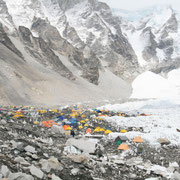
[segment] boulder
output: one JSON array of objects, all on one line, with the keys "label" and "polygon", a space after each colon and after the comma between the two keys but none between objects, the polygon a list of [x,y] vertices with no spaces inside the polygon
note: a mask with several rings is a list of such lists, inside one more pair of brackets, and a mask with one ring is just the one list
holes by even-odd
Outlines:
[{"label": "boulder", "polygon": [[32,153],[37,153],[37,152],[34,147],[28,145],[28,146],[25,147],[25,151]]},{"label": "boulder", "polygon": [[37,168],[33,165],[29,167],[30,171],[30,172],[33,176],[37,176],[35,177],[42,179],[44,175],[44,173],[38,168]]},{"label": "boulder", "polygon": [[34,180],[34,177],[30,175],[28,175],[24,173],[18,172],[19,173],[14,173],[9,176],[8,180]]},{"label": "boulder", "polygon": [[51,131],[56,134],[65,134],[65,131],[63,127],[61,126],[54,125],[51,127]]},{"label": "boulder", "polygon": [[80,138],[82,139],[78,139],[70,138],[72,139],[68,139],[68,141],[66,143],[67,146],[74,146],[80,150],[86,153],[95,153],[96,147],[97,142],[98,142],[97,140],[91,141],[88,139]]},{"label": "boulder", "polygon": [[52,180],[62,180],[62,179],[54,174],[52,174]]},{"label": "boulder", "polygon": [[4,178],[8,177],[11,173],[7,166],[3,165],[1,166],[0,175],[1,173]]},{"label": "boulder", "polygon": [[83,164],[87,164],[88,162],[88,158],[84,155],[70,155],[68,156],[73,162],[81,164],[82,163]]},{"label": "boulder", "polygon": [[63,169],[59,162],[57,158],[53,157],[51,157],[47,160],[43,159],[42,161],[41,159],[41,163],[40,161],[42,168],[42,170],[48,173],[52,170],[50,169],[57,170],[62,170]]}]

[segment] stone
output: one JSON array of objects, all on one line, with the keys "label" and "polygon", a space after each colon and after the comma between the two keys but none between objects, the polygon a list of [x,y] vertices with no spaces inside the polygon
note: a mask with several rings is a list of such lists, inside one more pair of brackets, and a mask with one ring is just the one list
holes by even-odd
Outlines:
[{"label": "stone", "polygon": [[2,125],[4,125],[8,123],[4,120],[1,120],[0,123]]},{"label": "stone", "polygon": [[40,159],[39,158],[36,154],[32,154],[32,156],[31,157],[36,160]]},{"label": "stone", "polygon": [[81,163],[86,164],[88,163],[88,158],[84,155],[70,155],[67,157],[70,157],[73,162],[81,164]]},{"label": "stone", "polygon": [[44,175],[44,173],[38,168],[37,168],[33,165],[32,165],[28,168],[30,169],[30,173],[38,178],[42,179]]},{"label": "stone", "polygon": [[172,179],[175,180],[180,180],[180,173],[178,173],[177,171],[173,174]]},{"label": "stone", "polygon": [[166,145],[170,144],[170,141],[165,138],[159,138],[157,141],[162,145]]},{"label": "stone", "polygon": [[169,163],[169,167],[179,168],[179,166],[177,162],[172,162],[174,163]]},{"label": "stone", "polygon": [[18,157],[15,158],[14,161],[23,165],[31,166],[30,165],[23,157],[18,156]]},{"label": "stone", "polygon": [[8,177],[11,173],[7,166],[3,165],[2,164],[0,172],[4,178]]},{"label": "stone", "polygon": [[20,151],[24,151],[24,144],[22,142],[18,142],[16,146],[16,149]]},{"label": "stone", "polygon": [[104,167],[100,167],[100,169],[103,174],[107,172],[106,171]]},{"label": "stone", "polygon": [[80,170],[78,169],[80,168],[75,168],[71,170],[71,174],[75,176],[76,175],[77,175]]},{"label": "stone", "polygon": [[96,145],[98,141],[91,141],[87,139],[82,139],[84,138],[78,139],[70,138],[66,143],[67,146],[74,146],[80,150],[81,150],[86,153],[95,153],[96,147]]},{"label": "stone", "polygon": [[62,179],[54,174],[52,174],[52,180],[62,180]]},{"label": "stone", "polygon": [[14,173],[9,176],[8,179],[9,180],[34,180],[34,177],[30,175],[28,175],[24,173],[18,172],[19,173]]},{"label": "stone", "polygon": [[42,165],[42,170],[48,173],[52,170],[50,169],[58,170],[62,170],[63,169],[59,162],[57,158],[53,157],[51,157],[47,160],[44,159],[40,161],[41,167]]},{"label": "stone", "polygon": [[32,153],[37,153],[37,152],[34,147],[28,145],[28,146],[25,147],[25,151]]},{"label": "stone", "polygon": [[61,126],[54,125],[51,127],[51,131],[56,134],[65,134],[65,131],[63,127]]}]

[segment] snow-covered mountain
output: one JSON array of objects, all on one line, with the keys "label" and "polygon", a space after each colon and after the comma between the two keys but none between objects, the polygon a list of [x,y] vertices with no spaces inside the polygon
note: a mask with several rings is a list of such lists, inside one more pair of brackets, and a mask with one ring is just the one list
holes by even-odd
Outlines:
[{"label": "snow-covered mountain", "polygon": [[[170,71],[179,67],[180,65],[180,50],[179,46],[180,42],[180,12],[175,10],[170,6],[157,6],[151,8],[142,10],[135,13],[133,19],[130,15],[130,12],[121,13],[121,16],[125,16],[121,20],[122,25],[121,25],[123,33],[127,38],[135,51],[139,61],[140,65],[144,67],[146,70],[150,70],[156,73],[166,73]],[[119,14],[117,10],[113,13]]]},{"label": "snow-covered mountain", "polygon": [[[49,102],[50,104],[65,101],[91,100],[92,99],[97,100],[97,97],[102,99],[111,98],[129,97],[131,90],[131,86],[123,80],[132,80],[138,73],[138,62],[135,53],[126,38],[122,35],[119,18],[113,17],[110,8],[104,3],[93,0],[19,0],[15,1],[7,0],[0,0],[0,34],[1,50],[7,54],[1,53],[1,84],[0,93],[2,102],[31,103],[37,102],[45,103]],[[117,88],[108,88],[110,86]]]},{"label": "snow-covered mountain", "polygon": [[[126,19],[133,16],[129,12],[121,11],[121,17],[113,15],[112,11],[107,4],[94,0],[18,0],[14,1],[8,0],[0,0],[0,64],[0,81],[1,85],[0,90],[0,102],[7,103],[17,103],[21,104],[42,103],[57,104],[61,102],[72,102],[92,100],[113,98],[125,98],[131,96],[131,82],[146,69],[158,73],[166,73],[179,67],[179,16],[172,8],[149,9],[149,13],[141,11],[140,15],[132,21]],[[117,10],[113,12],[117,14]]]}]

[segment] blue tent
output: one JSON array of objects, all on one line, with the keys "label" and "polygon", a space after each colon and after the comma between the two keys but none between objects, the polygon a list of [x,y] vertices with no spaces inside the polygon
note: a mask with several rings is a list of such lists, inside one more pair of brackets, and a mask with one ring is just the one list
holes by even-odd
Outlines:
[{"label": "blue tent", "polygon": [[61,121],[65,119],[65,117],[63,116],[58,116],[57,118],[61,120]]}]

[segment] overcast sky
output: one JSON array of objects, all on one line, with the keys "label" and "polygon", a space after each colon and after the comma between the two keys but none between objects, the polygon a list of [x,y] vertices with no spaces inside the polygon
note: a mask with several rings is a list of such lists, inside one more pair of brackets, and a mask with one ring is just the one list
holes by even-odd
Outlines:
[{"label": "overcast sky", "polygon": [[117,8],[129,10],[135,10],[145,8],[151,6],[162,4],[166,4],[170,5],[175,8],[178,9],[180,9],[180,0],[98,0],[101,1],[106,2],[110,6],[114,8]]}]

